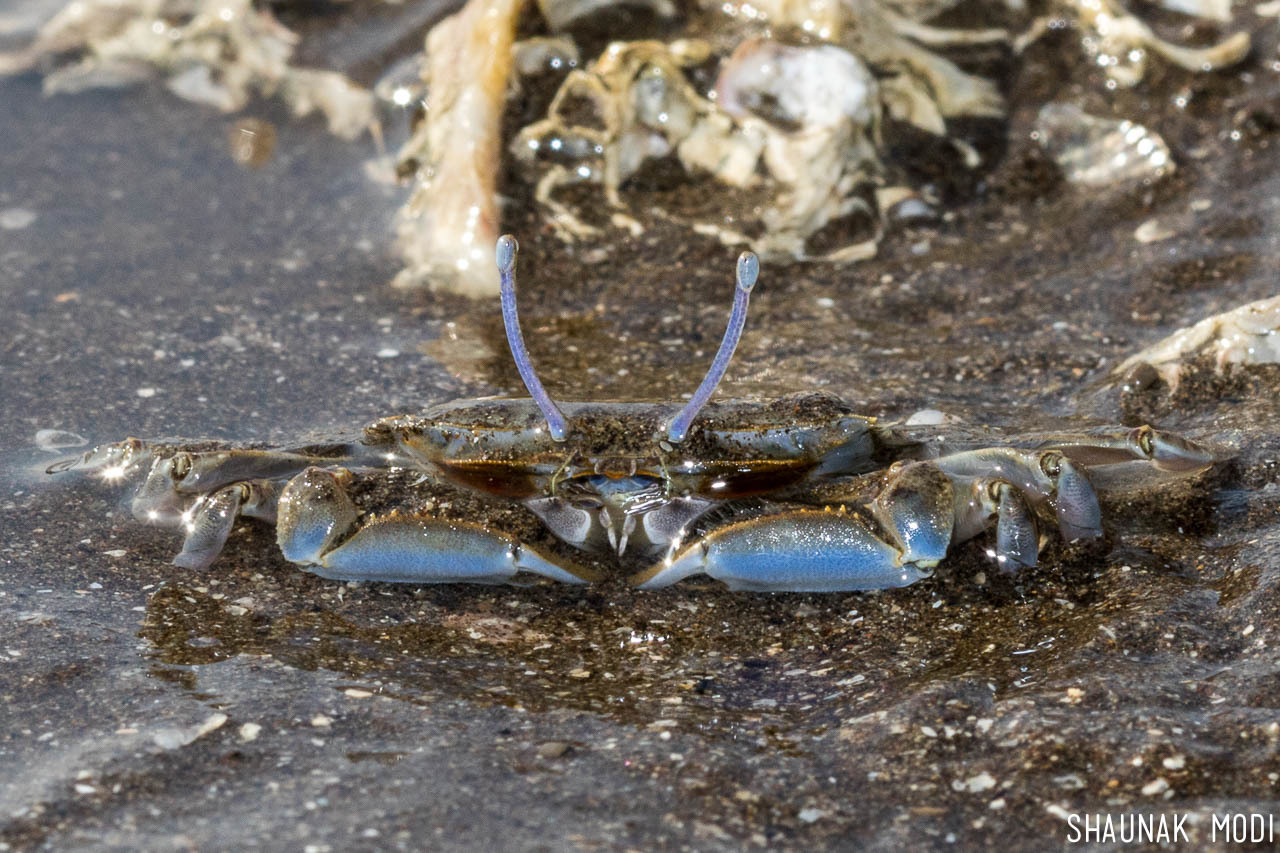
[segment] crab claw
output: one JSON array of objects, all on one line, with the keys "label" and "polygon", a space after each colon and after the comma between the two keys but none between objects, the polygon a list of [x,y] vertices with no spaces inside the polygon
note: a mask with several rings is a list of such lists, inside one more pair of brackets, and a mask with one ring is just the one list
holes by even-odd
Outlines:
[{"label": "crab claw", "polygon": [[344,476],[319,468],[309,468],[289,481],[281,494],[278,509],[277,541],[286,559],[305,566],[318,575],[332,579],[416,583],[472,582],[477,583],[504,583],[523,570],[568,583],[582,583],[596,579],[584,568],[563,566],[513,538],[470,522],[444,520],[420,514],[387,516],[358,523],[358,512],[343,487]]},{"label": "crab claw", "polygon": [[919,462],[892,469],[889,481],[869,507],[878,522],[900,546],[901,553],[900,562],[931,566],[943,559],[952,540],[955,515],[952,482],[937,465],[930,462]]},{"label": "crab claw", "polygon": [[931,575],[934,560],[923,560],[918,564],[904,561],[904,550],[886,541],[863,516],[853,513],[798,509],[746,520],[718,529],[631,580],[638,588],[651,589],[666,586],[700,572],[722,581],[735,590],[768,591],[837,591],[879,589],[905,586]]}]

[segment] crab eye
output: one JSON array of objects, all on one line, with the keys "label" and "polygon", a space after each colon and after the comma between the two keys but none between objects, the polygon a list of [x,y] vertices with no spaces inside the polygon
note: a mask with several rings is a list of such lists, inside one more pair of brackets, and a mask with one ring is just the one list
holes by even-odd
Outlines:
[{"label": "crab eye", "polygon": [[564,415],[547,394],[534,370],[524,343],[519,324],[515,292],[515,269],[518,244],[512,235],[504,235],[496,242],[495,257],[500,276],[501,305],[504,324],[510,350],[520,375],[531,397],[542,412],[547,422],[550,435],[556,442],[562,442],[568,437],[569,427]]},{"label": "crab eye", "polygon": [[1136,443],[1143,455],[1149,458],[1154,455],[1154,430],[1149,426],[1144,426],[1135,430],[1135,439]]},{"label": "crab eye", "polygon": [[1051,477],[1056,477],[1060,473],[1062,464],[1063,457],[1061,453],[1054,451],[1050,451],[1041,455],[1039,462],[1041,468],[1044,473]]},{"label": "crab eye", "polygon": [[172,459],[170,466],[171,477],[177,482],[185,478],[191,470],[192,464],[191,456],[187,453],[178,453]]},{"label": "crab eye", "polygon": [[679,443],[684,440],[697,414],[709,400],[726,371],[744,329],[751,290],[755,286],[759,273],[759,259],[753,252],[745,251],[738,257],[734,298],[729,320],[719,348],[705,377],[689,401],[673,419],[668,426],[667,437],[671,443]]}]

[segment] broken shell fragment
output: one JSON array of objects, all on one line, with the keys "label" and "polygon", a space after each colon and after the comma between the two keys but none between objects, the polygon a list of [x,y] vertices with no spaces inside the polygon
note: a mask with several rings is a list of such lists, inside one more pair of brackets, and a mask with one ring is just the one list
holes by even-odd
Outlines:
[{"label": "broken shell fragment", "polygon": [[535,37],[516,43],[513,47],[513,54],[516,71],[521,75],[528,76],[548,72],[555,72],[575,68],[580,64],[580,54],[576,45],[568,38],[555,38]]},{"label": "broken shell fragment", "polygon": [[[1084,35],[1080,43],[1089,57],[1103,69],[1113,85],[1134,86],[1145,77],[1148,56],[1153,53],[1189,71],[1205,72],[1231,66],[1241,61],[1252,47],[1248,33],[1238,32],[1211,47],[1195,48],[1174,44],[1158,37],[1148,25],[1113,0],[1065,0],[1064,7],[1074,11]],[[1163,5],[1191,15],[1222,21],[1229,19],[1229,5],[1217,0],[1164,0]],[[1018,41],[1023,47],[1047,29],[1043,19]]]},{"label": "broken shell fragment", "polygon": [[1086,187],[1100,187],[1154,180],[1173,172],[1175,167],[1168,147],[1161,137],[1143,126],[1127,120],[1114,120],[1088,115],[1075,105],[1064,103],[1050,103],[1041,108],[1035,124],[1035,139],[1056,162],[1069,182]]},{"label": "broken shell fragment", "polygon": [[23,51],[0,54],[0,74],[24,71],[46,61],[55,67],[43,78],[45,94],[76,92],[94,88],[128,86],[164,75],[167,88],[181,98],[229,112],[244,108],[254,95],[280,95],[298,117],[319,109],[324,115],[332,132],[350,140],[367,131],[377,133],[372,96],[342,75],[331,71],[295,67],[289,63],[299,37],[251,0],[75,0],[51,18]]},{"label": "broken shell fragment", "polygon": [[868,68],[852,53],[832,45],[792,46],[765,39],[752,39],[740,44],[722,70],[715,87],[720,108],[746,126],[754,118],[761,120],[757,126],[764,141],[762,161],[780,186],[777,203],[763,210],[762,219],[768,231],[756,245],[764,252],[806,257],[806,239],[829,222],[869,206],[856,190],[871,184],[881,169],[878,154],[880,107],[877,83]]},{"label": "broken shell fragment", "polygon": [[498,228],[497,176],[501,170],[501,119],[513,61],[512,50],[521,0],[470,0],[462,10],[438,24],[427,36],[425,77],[428,85],[426,117],[397,155],[402,170],[413,174],[413,193],[396,222],[401,251],[408,266],[393,281],[394,286],[443,288],[479,298],[498,293],[499,281],[490,259]]},{"label": "broken shell fragment", "polygon": [[1114,375],[1125,377],[1136,371],[1151,368],[1173,389],[1177,388],[1183,366],[1203,354],[1211,354],[1219,371],[1230,365],[1269,364],[1280,363],[1280,296],[1272,296],[1207,318],[1191,326],[1179,330],[1153,345],[1130,357],[1115,368]]}]

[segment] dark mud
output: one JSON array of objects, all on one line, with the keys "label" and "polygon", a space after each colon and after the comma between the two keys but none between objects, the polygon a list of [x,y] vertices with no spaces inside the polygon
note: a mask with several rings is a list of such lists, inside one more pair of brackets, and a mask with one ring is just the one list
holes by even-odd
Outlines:
[{"label": "dark mud", "polygon": [[[110,489],[44,477],[36,430],[66,428],[96,443],[129,435],[212,437],[297,444],[459,396],[520,390],[503,348],[498,306],[390,291],[389,217],[402,194],[365,181],[358,166],[375,151],[331,140],[316,122],[291,123],[269,103],[253,109],[278,132],[273,158],[254,171],[236,167],[225,141],[232,122],[147,89],[42,100],[35,77],[1,82],[0,208],[34,213],[27,227],[0,231],[2,329],[0,552],[0,848],[623,849],[1061,847],[1073,812],[1190,814],[1191,847],[1207,845],[1213,813],[1280,813],[1280,406],[1280,367],[1218,372],[1196,363],[1175,393],[1160,384],[1124,395],[1107,380],[1111,366],[1180,325],[1274,292],[1280,259],[1274,30],[1260,32],[1254,61],[1229,74],[1194,77],[1159,69],[1134,92],[1107,93],[1065,36],[1036,45],[1007,84],[1013,103],[1007,151],[954,199],[950,221],[891,232],[877,260],[849,268],[769,265],[724,396],[769,396],[813,387],[837,393],[864,412],[894,419],[926,406],[1011,431],[1147,421],[1226,448],[1234,457],[1195,482],[1109,505],[1107,547],[1076,553],[1058,549],[1016,580],[998,574],[974,542],[915,587],[878,594],[739,596],[702,581],[643,595],[611,582],[594,588],[349,585],[318,579],[283,562],[266,527],[243,524],[214,568],[198,575],[170,566],[177,537],[133,522]],[[565,247],[540,226],[520,176],[509,175],[506,228],[519,234],[525,334],[553,397],[653,397],[695,386],[717,343],[732,289],[733,252],[662,221],[603,245]],[[1074,99],[1090,112],[1140,117],[1168,139],[1181,168],[1159,186],[1101,198],[1077,193],[1058,181],[1028,137],[1035,111],[1047,97]],[[1144,245],[1132,232],[1156,217],[1176,236]]]}]

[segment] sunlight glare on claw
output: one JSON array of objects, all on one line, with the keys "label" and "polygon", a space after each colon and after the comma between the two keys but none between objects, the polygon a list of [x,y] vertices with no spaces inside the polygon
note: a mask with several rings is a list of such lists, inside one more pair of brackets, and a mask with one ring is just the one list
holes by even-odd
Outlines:
[{"label": "sunlight glare on claw", "polygon": [[147,513],[147,517],[149,521],[157,521],[159,518],[159,513],[154,510],[149,510]]},{"label": "sunlight glare on claw", "polygon": [[115,481],[121,479],[125,474],[125,465],[114,465],[104,469],[101,473],[101,478],[107,481]]}]

